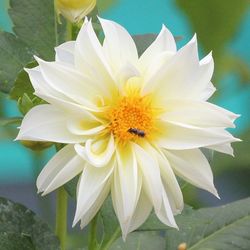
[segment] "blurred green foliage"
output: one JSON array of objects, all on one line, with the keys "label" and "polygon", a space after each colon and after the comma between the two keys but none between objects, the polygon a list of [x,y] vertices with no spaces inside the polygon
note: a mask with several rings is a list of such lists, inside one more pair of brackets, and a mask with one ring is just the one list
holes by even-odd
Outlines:
[{"label": "blurred green foliage", "polygon": [[185,13],[189,20],[193,31],[197,33],[198,39],[206,53],[213,51],[213,55],[215,60],[216,66],[215,78],[216,82],[226,73],[231,72],[235,72],[239,74],[243,82],[250,81],[250,69],[248,64],[242,59],[232,54],[227,48],[228,42],[236,35],[239,30],[239,27],[250,5],[250,0],[211,0],[207,1],[201,0],[176,0],[177,4],[184,13]]}]

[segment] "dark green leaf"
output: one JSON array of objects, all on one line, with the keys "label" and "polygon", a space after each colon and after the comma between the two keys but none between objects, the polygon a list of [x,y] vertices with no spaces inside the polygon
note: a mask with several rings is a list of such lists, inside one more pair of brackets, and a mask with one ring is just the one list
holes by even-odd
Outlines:
[{"label": "dark green leaf", "polygon": [[26,65],[32,60],[32,54],[24,43],[17,38],[12,34],[3,32],[4,33],[0,33],[0,91],[2,91],[6,93],[8,93],[13,86],[16,79],[17,75],[23,68]]},{"label": "dark green leaf", "polygon": [[250,224],[250,198],[248,198],[223,206],[211,208],[207,208],[191,211],[187,214],[184,214],[176,218],[180,231],[174,230],[170,230],[166,231],[166,250],[176,250],[180,243],[186,242],[188,250],[240,250],[244,249],[246,250],[250,249],[250,236],[249,232]]},{"label": "dark green leaf", "polygon": [[9,250],[20,250],[24,249],[27,250],[31,249],[42,250],[60,250],[59,242],[56,236],[52,232],[49,227],[47,223],[44,222],[33,213],[33,212],[22,205],[15,203],[4,198],[0,198],[0,249]]},{"label": "dark green leaf", "polygon": [[54,1],[50,0],[10,0],[10,6],[9,13],[13,23],[13,30],[17,37],[27,44],[28,47],[32,50],[34,54],[46,60],[54,60],[54,48],[56,45],[55,26],[55,22]]}]

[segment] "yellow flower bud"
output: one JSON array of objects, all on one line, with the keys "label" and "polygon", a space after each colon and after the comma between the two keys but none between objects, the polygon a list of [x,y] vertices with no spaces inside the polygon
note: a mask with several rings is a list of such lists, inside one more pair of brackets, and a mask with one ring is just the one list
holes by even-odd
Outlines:
[{"label": "yellow flower bud", "polygon": [[92,11],[96,4],[96,0],[56,0],[56,6],[58,14],[61,14],[70,21],[72,22],[76,22],[80,21],[83,17],[87,15]]}]

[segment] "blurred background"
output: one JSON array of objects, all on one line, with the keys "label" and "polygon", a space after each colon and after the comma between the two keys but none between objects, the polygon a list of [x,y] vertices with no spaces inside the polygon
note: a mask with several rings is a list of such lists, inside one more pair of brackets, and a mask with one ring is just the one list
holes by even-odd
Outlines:
[{"label": "blurred background", "polygon": [[[213,82],[218,90],[211,101],[241,115],[237,122],[237,128],[231,131],[236,136],[241,138],[244,142],[234,144],[235,157],[215,153],[211,164],[215,177],[215,184],[222,200],[218,200],[207,193],[188,185],[183,189],[186,203],[198,208],[198,207],[219,205],[250,196],[250,70],[250,0],[211,0],[207,1],[201,0],[156,0],[152,1],[138,0],[100,0],[98,4],[100,16],[106,18],[115,20],[127,28],[131,34],[158,33],[163,23],[170,29],[175,36],[183,37],[178,43],[178,48],[189,41],[195,32],[197,33],[200,55],[202,57],[212,50],[215,61],[215,72]],[[42,167],[54,153],[55,149],[50,149],[43,152],[34,152],[24,147],[18,142],[12,142],[17,133],[16,127],[0,128],[0,195],[21,203],[25,205],[49,220],[54,220],[47,214],[53,214],[53,194],[45,198],[39,197],[36,193],[35,179]],[[8,100],[7,96],[0,94],[0,116],[10,117],[15,116],[20,116],[14,101]],[[0,0],[0,29],[11,32],[12,25],[8,15],[8,0]]]}]

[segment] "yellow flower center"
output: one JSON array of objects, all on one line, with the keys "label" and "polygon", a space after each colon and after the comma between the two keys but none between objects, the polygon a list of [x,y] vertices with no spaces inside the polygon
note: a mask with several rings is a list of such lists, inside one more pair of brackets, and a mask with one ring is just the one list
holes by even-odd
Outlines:
[{"label": "yellow flower center", "polygon": [[88,6],[92,4],[93,2],[93,0],[57,0],[59,4],[65,8],[70,9],[80,9]]},{"label": "yellow flower center", "polygon": [[147,138],[153,128],[153,122],[154,112],[151,105],[151,100],[150,96],[141,96],[139,91],[137,78],[132,78],[134,79],[128,81],[125,91],[125,95],[120,97],[113,106],[108,112],[108,118],[110,121],[110,125],[109,127],[115,138],[120,142],[126,142],[130,140],[137,140],[141,138]]}]

